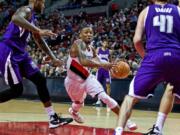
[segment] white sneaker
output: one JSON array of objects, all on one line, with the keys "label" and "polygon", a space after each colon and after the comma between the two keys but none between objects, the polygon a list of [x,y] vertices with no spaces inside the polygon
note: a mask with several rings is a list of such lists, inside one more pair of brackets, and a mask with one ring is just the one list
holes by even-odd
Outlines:
[{"label": "white sneaker", "polygon": [[137,127],[136,123],[135,123],[130,120],[128,120],[126,124],[126,127],[130,130],[136,130],[137,128]]},{"label": "white sneaker", "polygon": [[80,114],[79,112],[74,112],[72,108],[69,108],[69,112],[73,118],[77,123],[84,123],[84,119]]}]

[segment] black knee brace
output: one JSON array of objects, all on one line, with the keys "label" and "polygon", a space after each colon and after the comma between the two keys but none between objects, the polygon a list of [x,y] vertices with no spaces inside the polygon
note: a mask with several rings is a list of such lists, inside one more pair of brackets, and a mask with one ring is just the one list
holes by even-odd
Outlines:
[{"label": "black knee brace", "polygon": [[0,102],[5,102],[11,99],[16,98],[22,95],[23,91],[23,85],[20,81],[20,83],[16,84],[10,86],[10,87],[11,88],[4,91],[0,92]]},{"label": "black knee brace", "polygon": [[46,78],[39,72],[36,73],[27,79],[31,80],[35,85],[36,85],[39,97],[42,102],[45,103],[51,100],[50,99],[50,98],[48,89],[46,83]]}]

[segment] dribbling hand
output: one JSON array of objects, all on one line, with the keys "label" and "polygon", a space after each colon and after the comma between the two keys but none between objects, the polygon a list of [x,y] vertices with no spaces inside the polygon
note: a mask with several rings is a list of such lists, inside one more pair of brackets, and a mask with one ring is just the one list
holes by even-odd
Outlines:
[{"label": "dribbling hand", "polygon": [[103,68],[108,70],[116,66],[116,64],[114,63],[105,63],[101,64],[102,67]]}]

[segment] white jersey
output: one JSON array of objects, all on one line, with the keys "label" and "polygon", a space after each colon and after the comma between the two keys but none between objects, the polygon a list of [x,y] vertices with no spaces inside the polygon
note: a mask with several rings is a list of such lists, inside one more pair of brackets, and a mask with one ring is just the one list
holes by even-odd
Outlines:
[{"label": "white jersey", "polygon": [[[67,62],[67,77],[68,77],[74,80],[81,81],[87,80],[86,79],[89,75],[90,73],[89,68],[82,65],[81,65],[79,60],[78,57],[74,57],[74,58],[69,55]],[[90,48],[89,46],[90,50],[87,49],[83,52],[85,56],[89,59],[92,59],[93,57],[93,53],[91,45]]]}]

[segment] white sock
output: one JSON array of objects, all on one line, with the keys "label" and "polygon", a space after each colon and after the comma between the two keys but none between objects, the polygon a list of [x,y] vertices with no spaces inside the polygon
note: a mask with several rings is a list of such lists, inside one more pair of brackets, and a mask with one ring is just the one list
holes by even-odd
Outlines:
[{"label": "white sock", "polygon": [[159,129],[161,133],[166,119],[167,117],[167,115],[163,113],[159,112],[158,115],[156,123],[155,127],[156,125]]},{"label": "white sock", "polygon": [[50,116],[55,114],[55,112],[53,108],[53,106],[48,106],[50,107],[45,107],[45,109],[48,115],[48,116],[50,120]]},{"label": "white sock", "polygon": [[123,133],[123,128],[121,127],[117,127],[115,130],[116,134],[114,135],[122,135]]}]

